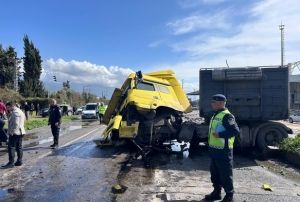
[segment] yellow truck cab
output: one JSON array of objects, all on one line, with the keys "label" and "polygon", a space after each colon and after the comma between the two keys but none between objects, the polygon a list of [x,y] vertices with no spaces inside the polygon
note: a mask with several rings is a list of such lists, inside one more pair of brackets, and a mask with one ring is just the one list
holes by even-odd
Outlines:
[{"label": "yellow truck cab", "polygon": [[169,140],[176,139],[181,126],[183,113],[187,113],[191,111],[191,106],[180,84],[176,78],[174,72],[170,70],[160,71],[145,74],[138,72],[130,74],[120,89],[116,88],[112,96],[104,116],[104,123],[108,125],[102,135],[103,143],[112,143],[116,140],[123,139],[131,139],[139,145],[143,145],[162,144],[164,141]]}]

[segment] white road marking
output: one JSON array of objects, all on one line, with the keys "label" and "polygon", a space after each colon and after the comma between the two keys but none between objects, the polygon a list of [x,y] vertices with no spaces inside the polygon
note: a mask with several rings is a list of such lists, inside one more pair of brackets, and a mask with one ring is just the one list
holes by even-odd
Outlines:
[{"label": "white road marking", "polygon": [[[102,127],[97,127],[97,128],[87,133],[82,136],[79,137],[64,144],[59,147],[59,149],[69,145],[83,138],[100,129]],[[16,167],[13,169],[7,170],[3,175],[2,173],[2,177],[4,177],[8,176],[13,173],[17,171],[26,165],[26,163],[22,163],[24,164],[19,168],[16,168]],[[43,154],[36,158],[36,160],[42,159],[43,158],[49,155],[54,151],[52,150],[48,152],[44,154]]]},{"label": "white road marking", "polygon": [[[60,149],[69,145],[89,135],[99,129],[100,129],[99,127],[87,133],[82,136],[79,137],[64,144],[59,147],[59,149]],[[37,159],[40,159],[45,157],[49,155],[53,152],[53,151],[54,150],[50,151],[38,157]]]}]

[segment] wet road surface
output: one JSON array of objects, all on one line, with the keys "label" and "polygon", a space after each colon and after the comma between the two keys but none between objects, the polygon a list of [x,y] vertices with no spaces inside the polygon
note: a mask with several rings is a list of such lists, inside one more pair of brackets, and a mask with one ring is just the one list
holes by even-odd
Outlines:
[{"label": "wet road surface", "polygon": [[[212,191],[209,172],[209,158],[206,149],[199,150],[193,157],[185,159],[179,156],[160,153],[154,153],[151,162],[151,168],[145,168],[141,160],[133,160],[129,157],[133,154],[126,147],[106,148],[101,149],[95,146],[93,140],[98,137],[105,127],[92,122],[86,127],[80,127],[76,129],[67,131],[61,138],[61,147],[54,151],[48,148],[51,142],[26,148],[24,155],[25,166],[6,170],[0,170],[0,201],[7,201],[132,201],[201,201],[206,194]],[[235,155],[234,183],[236,192],[235,197],[236,201],[300,201],[300,173],[298,169],[293,170],[295,177],[291,178],[276,173],[270,172],[267,166],[262,166],[256,161],[248,157]],[[111,193],[111,187],[118,183],[128,188],[123,194],[115,194]],[[268,183],[273,187],[273,192],[261,190],[262,183]],[[8,157],[4,155],[0,157],[1,163],[6,163]]]}]

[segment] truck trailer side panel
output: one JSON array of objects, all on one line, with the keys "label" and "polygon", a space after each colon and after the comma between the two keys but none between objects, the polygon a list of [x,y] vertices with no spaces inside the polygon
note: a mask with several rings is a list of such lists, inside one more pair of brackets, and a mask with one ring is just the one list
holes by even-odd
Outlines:
[{"label": "truck trailer side panel", "polygon": [[229,109],[235,116],[238,121],[259,121],[280,120],[288,118],[288,111],[289,113],[288,102],[289,97],[288,90],[288,77],[289,72],[287,67],[282,68],[278,67],[247,67],[249,68],[211,69],[201,69],[200,72],[200,117],[209,118],[211,113],[210,98],[215,94],[220,93],[225,95],[228,99],[227,106]]}]

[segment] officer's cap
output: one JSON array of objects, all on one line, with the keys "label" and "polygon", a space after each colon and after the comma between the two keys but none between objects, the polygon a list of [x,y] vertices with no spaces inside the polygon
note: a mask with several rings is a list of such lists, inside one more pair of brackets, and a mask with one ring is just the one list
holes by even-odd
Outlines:
[{"label": "officer's cap", "polygon": [[226,102],[227,99],[226,99],[225,95],[221,94],[217,94],[213,96],[212,99],[212,100],[217,101],[222,101]]}]

